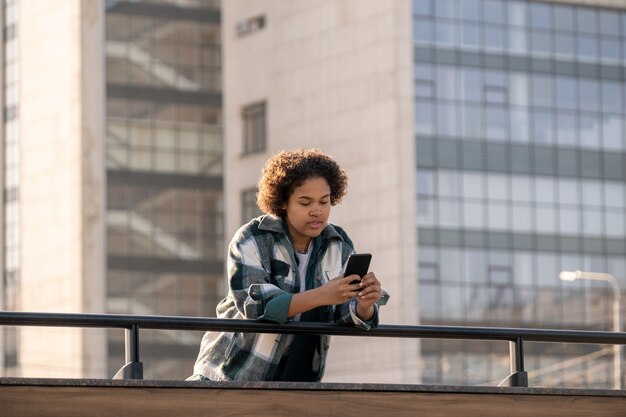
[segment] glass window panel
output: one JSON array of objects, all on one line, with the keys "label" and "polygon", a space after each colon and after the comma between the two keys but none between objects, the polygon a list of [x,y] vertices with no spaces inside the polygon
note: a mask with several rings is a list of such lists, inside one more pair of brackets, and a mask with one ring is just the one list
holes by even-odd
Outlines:
[{"label": "glass window panel", "polygon": [[509,75],[509,84],[510,100],[511,104],[521,106],[528,106],[529,100],[528,101],[529,80],[527,74],[514,72]]},{"label": "glass window panel", "polygon": [[459,249],[447,248],[441,248],[440,252],[441,254],[441,259],[446,260],[440,264],[441,276],[441,280],[445,282],[454,282],[461,283],[462,279],[463,279],[461,270],[462,254]]},{"label": "glass window panel", "polygon": [[[511,267],[512,258],[511,253],[505,250],[498,250],[494,249],[489,252],[489,262],[490,266]],[[511,280],[507,280],[508,283]]]},{"label": "glass window panel", "polygon": [[495,140],[503,140],[507,138],[507,124],[506,126],[507,118],[507,114],[506,110],[500,107],[488,107],[485,114],[486,124],[486,135],[488,139]]},{"label": "glass window panel", "polygon": [[475,49],[481,46],[481,34],[482,28],[480,25],[464,23],[461,28],[461,32],[460,41],[463,47]]},{"label": "glass window panel", "polygon": [[602,211],[598,209],[586,208],[583,212],[583,233],[586,235],[601,235],[603,231],[603,222]]},{"label": "glass window panel", "polygon": [[443,227],[460,227],[460,208],[458,203],[456,200],[446,199],[440,199],[439,224]]},{"label": "glass window panel", "polygon": [[531,186],[530,177],[518,175],[514,175],[511,182],[512,188],[512,200],[520,202],[532,202],[531,190]]},{"label": "glass window panel", "polygon": [[428,64],[414,64],[414,70],[413,68],[414,76],[415,80],[421,80],[429,82],[432,82],[434,77],[433,76],[434,71],[432,66]]},{"label": "glass window panel", "polygon": [[525,29],[517,29],[513,27],[509,28],[508,37],[508,50],[513,53],[520,54],[526,54],[528,51],[528,35]]},{"label": "glass window panel", "polygon": [[421,15],[429,15],[432,13],[431,6],[431,0],[413,0],[413,9],[414,13]]},{"label": "glass window panel", "polygon": [[575,113],[558,113],[557,116],[557,143],[562,144],[560,145],[575,146],[577,143],[577,117]]},{"label": "glass window panel", "polygon": [[606,210],[605,219],[606,220],[605,227],[605,234],[610,237],[624,237],[624,226],[625,213],[621,210],[609,209]]},{"label": "glass window panel", "polygon": [[461,0],[461,19],[471,21],[478,21],[480,17],[480,11],[481,11],[480,7],[482,4],[477,0]]},{"label": "glass window panel", "polygon": [[431,43],[431,22],[427,19],[415,19],[413,26],[413,37],[414,41],[421,43]]},{"label": "glass window panel", "polygon": [[559,180],[559,202],[562,204],[580,204],[580,195],[579,191],[578,182],[574,180],[570,179],[565,179],[563,178]]},{"label": "glass window panel", "polygon": [[490,201],[487,206],[488,210],[488,219],[489,229],[494,230],[509,230],[509,213],[508,206],[504,203]]},{"label": "glass window panel", "polygon": [[586,33],[595,34],[597,33],[597,29],[596,10],[589,8],[578,7],[580,8],[576,8],[577,22],[577,27],[578,31]]},{"label": "glass window panel", "polygon": [[623,108],[622,106],[621,93],[622,87],[620,83],[611,81],[602,81],[601,84],[602,108],[603,112],[614,113],[621,113]]},{"label": "glass window panel", "polygon": [[508,88],[508,78],[505,72],[497,70],[486,70],[485,73],[485,84],[484,89],[487,91],[498,91],[506,95],[506,92]]},{"label": "glass window panel", "polygon": [[535,229],[537,233],[544,233],[551,234],[556,232],[556,211],[554,207],[549,205],[539,205],[536,209],[536,216]]},{"label": "glass window panel", "polygon": [[531,52],[536,56],[543,56],[548,55],[552,53],[552,46],[553,38],[552,34],[548,32],[538,31],[532,31],[531,34]]},{"label": "glass window panel", "polygon": [[609,256],[607,259],[607,272],[613,275],[619,282],[622,289],[626,284],[626,258],[622,256]]},{"label": "glass window panel", "polygon": [[535,180],[535,198],[537,202],[544,203],[555,203],[556,191],[556,186],[554,180],[550,178],[538,177]]},{"label": "glass window panel", "polygon": [[464,309],[462,287],[455,285],[446,285],[442,287],[441,295],[446,302],[442,304],[442,318],[450,320],[456,320],[465,319],[465,314]]},{"label": "glass window panel", "polygon": [[431,246],[420,246],[418,250],[418,257],[420,262],[439,263],[439,250]]},{"label": "glass window panel", "polygon": [[456,13],[459,8],[457,0],[438,0],[434,2],[435,8],[435,15],[438,17],[448,18],[452,19],[456,17]]},{"label": "glass window panel", "polygon": [[584,60],[597,60],[598,54],[598,49],[597,39],[592,36],[578,35],[577,38],[578,58]]},{"label": "glass window panel", "polygon": [[510,115],[511,137],[512,141],[521,142],[525,143],[529,142],[529,115],[527,109],[513,109],[510,111]]},{"label": "glass window panel", "polygon": [[569,6],[561,5],[554,5],[554,26],[556,30],[567,31],[574,31],[574,11],[573,7]]},{"label": "glass window panel", "polygon": [[624,184],[611,181],[607,181],[604,185],[605,193],[605,203],[607,207],[624,208]]},{"label": "glass window panel", "polygon": [[491,200],[501,199],[502,200],[507,200],[509,187],[508,185],[507,176],[500,174],[496,174],[495,173],[487,175],[488,194],[488,198]]},{"label": "glass window panel", "polygon": [[463,210],[464,223],[464,227],[469,228],[485,228],[484,213],[484,207],[481,201],[475,201],[465,200]]},{"label": "glass window panel", "polygon": [[533,135],[532,137],[534,142],[546,144],[553,143],[554,139],[553,112],[545,111],[533,111]]},{"label": "glass window panel", "polygon": [[455,100],[457,93],[456,80],[456,76],[457,72],[455,68],[451,67],[443,66],[438,66],[436,69],[436,94],[437,98],[442,99]]},{"label": "glass window panel", "polygon": [[465,101],[482,102],[482,87],[481,72],[477,70],[465,68],[461,68],[460,84],[461,100]]},{"label": "glass window panel", "polygon": [[432,170],[419,169],[417,172],[417,183],[418,195],[434,195],[434,174]]},{"label": "glass window panel", "polygon": [[527,18],[526,13],[527,9],[527,5],[525,2],[515,1],[508,1],[508,21],[510,25],[517,26],[525,26]]},{"label": "glass window panel", "polygon": [[483,138],[483,106],[479,105],[469,105],[464,105],[459,108],[460,112],[462,135],[465,138]]},{"label": "glass window panel", "polygon": [[156,152],[155,155],[155,164],[154,169],[161,172],[166,171],[175,171],[175,155],[167,152]]},{"label": "glass window panel", "polygon": [[513,225],[513,230],[519,232],[530,232],[532,229],[532,211],[530,205],[519,203],[512,206],[513,211],[512,215]]},{"label": "glass window panel", "polygon": [[600,28],[600,33],[605,35],[618,36],[620,35],[620,28],[619,15],[612,11],[604,10],[599,10]]},{"label": "glass window panel", "polygon": [[499,27],[492,27],[488,26],[484,28],[484,45],[487,50],[496,51],[500,51],[504,50],[505,44],[505,33],[503,29]]},{"label": "glass window panel", "polygon": [[600,40],[600,45],[601,49],[600,54],[601,60],[604,62],[615,62],[620,60],[621,42],[617,38],[613,39],[606,39],[604,38]]},{"label": "glass window panel", "polygon": [[415,105],[415,125],[416,133],[421,134],[432,134],[434,129],[433,128],[433,111],[431,102],[427,101],[420,101],[416,100]]},{"label": "glass window panel", "polygon": [[464,171],[462,175],[461,174],[463,189],[463,198],[471,198],[480,199],[484,198],[483,174]]},{"label": "glass window panel", "polygon": [[[540,286],[549,287],[554,287],[559,283],[558,275],[561,270],[558,264],[556,254],[552,253],[539,253],[537,256],[537,272],[536,270],[537,281]],[[577,267],[573,268],[577,270]],[[545,292],[545,289],[541,290]],[[541,302],[537,303],[541,305]]]},{"label": "glass window panel", "polygon": [[598,116],[599,115],[586,113],[579,116],[580,132],[580,146],[582,147],[596,149],[600,147],[600,120]]},{"label": "glass window panel", "polygon": [[599,90],[599,85],[598,81],[594,80],[586,79],[581,79],[579,82],[579,86],[580,108],[584,110],[594,111],[598,111],[600,107]]},{"label": "glass window panel", "polygon": [[178,155],[178,172],[188,173],[192,174],[200,172],[200,162],[197,153],[191,154],[186,153],[182,153]]},{"label": "glass window panel", "polygon": [[556,97],[557,107],[563,109],[569,109],[573,110],[576,109],[577,101],[577,95],[576,80],[571,77],[558,77],[555,83]]},{"label": "glass window panel", "polygon": [[484,18],[486,23],[505,24],[505,2],[501,0],[484,0]]},{"label": "glass window panel", "polygon": [[438,191],[440,196],[449,197],[457,197],[460,195],[459,180],[459,176],[457,171],[447,171],[443,170],[439,172],[438,179]]},{"label": "glass window panel", "polygon": [[432,318],[439,318],[441,315],[439,311],[441,304],[441,287],[437,284],[429,284],[421,283],[419,286],[419,303],[420,313],[423,318],[431,317]]},{"label": "glass window panel", "polygon": [[531,27],[535,28],[544,29],[550,29],[552,25],[551,24],[551,8],[548,4],[534,3],[530,3],[530,21]]},{"label": "glass window panel", "polygon": [[582,204],[586,206],[591,206],[600,207],[602,204],[602,184],[600,181],[592,180],[585,180],[581,182],[582,190]]},{"label": "glass window panel", "polygon": [[415,80],[414,84],[415,88],[415,96],[421,98],[432,98],[434,95],[434,87],[432,81]]},{"label": "glass window panel", "polygon": [[623,120],[621,116],[617,115],[604,115],[602,118],[602,136],[603,148],[609,150],[624,150],[624,145],[623,140],[624,136],[623,125]]},{"label": "glass window panel", "polygon": [[419,264],[418,275],[420,282],[427,281],[439,281],[438,264],[436,263],[432,263],[420,262]]},{"label": "glass window panel", "polygon": [[426,197],[419,197],[417,204],[417,216],[419,225],[428,226],[434,226],[436,221],[435,215],[437,210],[436,200]]},{"label": "glass window panel", "polygon": [[451,46],[455,45],[456,41],[456,32],[457,26],[452,23],[437,21],[435,24],[435,40],[437,44],[447,46]]},{"label": "glass window panel", "polygon": [[570,58],[575,55],[575,38],[570,34],[555,34],[555,48],[554,52],[557,56]]},{"label": "glass window panel", "polygon": [[552,107],[553,103],[553,87],[554,85],[552,77],[548,76],[534,76],[532,84],[532,97],[533,105],[538,106]]},{"label": "glass window panel", "polygon": [[484,250],[480,249],[466,249],[464,256],[464,271],[466,271],[466,278],[469,283],[485,283],[487,278],[486,275],[486,258]]},{"label": "glass window panel", "polygon": [[457,119],[456,115],[457,109],[456,105],[452,104],[437,104],[437,134],[444,136],[457,136],[457,125],[456,121]]},{"label": "glass window panel", "polygon": [[559,209],[559,229],[561,233],[570,233],[575,234],[580,232],[580,212],[575,208],[565,207],[561,206]]},{"label": "glass window panel", "polygon": [[467,304],[467,319],[483,322],[489,319],[489,314],[490,310],[489,305],[489,287],[483,286],[473,286],[468,288],[466,306]]},{"label": "glass window panel", "polygon": [[[149,151],[134,150],[130,155],[131,159],[131,168],[138,170],[149,170],[152,166],[152,153]],[[155,167],[158,169],[170,169],[172,168],[171,164],[167,164],[162,167]]]},{"label": "glass window panel", "polygon": [[515,252],[513,255],[513,265],[514,279],[516,286],[521,285],[525,285],[530,286],[533,284],[534,274],[534,262],[532,253],[520,252]]}]

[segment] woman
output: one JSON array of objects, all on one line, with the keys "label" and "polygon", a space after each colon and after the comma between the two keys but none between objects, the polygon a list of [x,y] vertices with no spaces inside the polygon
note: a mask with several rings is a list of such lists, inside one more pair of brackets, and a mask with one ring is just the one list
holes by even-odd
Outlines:
[{"label": "woman", "polygon": [[[294,320],[343,323],[368,329],[378,325],[378,306],[386,303],[388,296],[382,289],[374,273],[368,272],[359,283],[350,284],[357,276],[341,277],[347,260],[354,251],[353,243],[342,228],[328,223],[331,207],[339,203],[347,190],[347,175],[331,157],[315,149],[310,150],[282,151],[267,161],[258,184],[257,205],[266,214],[249,222],[236,232],[229,246],[228,263],[229,293],[217,306],[217,316],[221,318],[256,319],[282,323]],[[276,334],[224,333],[212,340],[208,333],[204,336],[191,380],[215,380],[320,381],[323,375],[329,340],[328,336]]]}]

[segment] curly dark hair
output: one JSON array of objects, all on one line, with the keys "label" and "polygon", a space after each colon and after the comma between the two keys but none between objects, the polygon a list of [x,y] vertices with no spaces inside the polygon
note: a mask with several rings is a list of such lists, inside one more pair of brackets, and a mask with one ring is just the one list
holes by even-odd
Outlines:
[{"label": "curly dark hair", "polygon": [[262,171],[262,175],[258,182],[257,205],[261,211],[267,214],[273,214],[280,217],[284,217],[286,213],[285,206],[295,187],[302,185],[308,179],[318,177],[325,178],[331,189],[330,200],[332,206],[340,203],[347,190],[348,176],[332,157],[316,149],[300,150],[282,151],[270,158],[266,163]]}]

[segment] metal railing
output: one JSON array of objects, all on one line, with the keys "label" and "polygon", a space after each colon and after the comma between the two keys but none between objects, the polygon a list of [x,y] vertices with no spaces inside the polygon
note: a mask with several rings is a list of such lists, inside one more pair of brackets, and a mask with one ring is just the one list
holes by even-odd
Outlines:
[{"label": "metal railing", "polygon": [[369,330],[329,323],[298,322],[279,324],[248,320],[169,316],[141,316],[131,315],[12,312],[0,311],[0,326],[78,327],[83,328],[118,328],[125,329],[125,357],[126,363],[114,377],[114,379],[143,379],[143,365],[140,360],[139,343],[139,329],[212,331],[294,334],[293,333],[346,336],[477,340],[509,341],[510,351],[510,375],[501,382],[499,386],[528,387],[528,376],[524,366],[524,342],[543,342],[593,344],[626,345],[626,332],[620,332],[516,328],[413,325],[381,325],[377,328]]}]

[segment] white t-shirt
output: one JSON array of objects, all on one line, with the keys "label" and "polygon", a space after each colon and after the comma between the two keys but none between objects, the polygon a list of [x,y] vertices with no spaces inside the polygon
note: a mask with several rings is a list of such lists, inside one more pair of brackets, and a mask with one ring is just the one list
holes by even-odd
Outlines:
[{"label": "white t-shirt", "polygon": [[[313,245],[310,243],[306,253],[301,253],[295,252],[296,255],[299,261],[298,269],[300,278],[300,292],[304,292],[306,289],[306,273]],[[293,340],[294,335],[287,335],[286,346],[290,346]],[[293,321],[300,321],[301,315],[302,314],[298,314],[292,318]]]},{"label": "white t-shirt", "polygon": [[[299,261],[299,265],[298,267],[300,279],[300,292],[304,292],[306,289],[306,275],[308,264],[312,250],[312,246],[310,243],[306,253],[300,253],[296,252],[296,255]],[[299,321],[301,314],[297,314],[293,319],[295,321]]]}]

